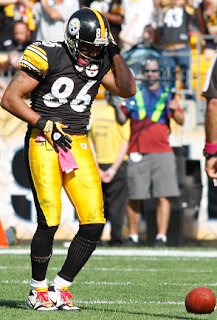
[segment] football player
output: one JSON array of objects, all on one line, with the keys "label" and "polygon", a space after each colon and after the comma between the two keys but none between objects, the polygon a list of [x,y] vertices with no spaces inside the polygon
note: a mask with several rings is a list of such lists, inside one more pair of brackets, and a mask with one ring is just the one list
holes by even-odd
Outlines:
[{"label": "football player", "polygon": [[[109,28],[109,24],[105,17],[97,11],[89,8],[84,8],[74,13],[67,22],[65,32],[65,42],[43,41],[37,41],[26,48],[21,64],[21,68],[12,79],[2,99],[2,107],[29,124],[25,140],[25,162],[34,198],[37,214],[38,225],[31,244],[31,253],[32,275],[30,283],[31,288],[27,302],[27,307],[40,311],[65,310],[81,310],[72,304],[72,295],[68,290],[77,274],[82,268],[95,249],[105,223],[100,177],[86,136],[89,121],[91,105],[101,84],[113,94],[126,98],[135,94],[136,90],[134,79],[127,65],[120,54],[120,49],[112,39]],[[60,223],[61,203],[61,191],[62,185],[76,210],[79,223],[79,229],[69,247],[67,258],[49,288],[46,276],[49,261],[52,255],[53,239]],[[59,159],[63,153],[66,158],[70,155],[76,163],[77,167],[72,171],[68,173],[61,167]],[[26,104],[24,97],[31,92],[31,108]]]}]

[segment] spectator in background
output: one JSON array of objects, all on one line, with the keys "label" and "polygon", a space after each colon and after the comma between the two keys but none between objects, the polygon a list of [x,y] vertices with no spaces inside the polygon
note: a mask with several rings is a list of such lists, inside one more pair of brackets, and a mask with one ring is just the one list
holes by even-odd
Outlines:
[{"label": "spectator in background", "polygon": [[127,152],[129,143],[128,143],[130,135],[130,123],[128,122],[123,126],[119,125],[116,120],[114,108],[111,105],[111,95],[107,92],[107,100],[109,104],[98,116],[93,122],[89,134],[89,140],[100,175],[102,182],[102,186],[104,202],[104,210],[105,218],[111,222],[111,240],[107,243],[111,246],[122,246],[122,231],[124,222],[124,218],[126,213],[127,195],[126,166]]},{"label": "spectator in background", "polygon": [[3,46],[2,51],[6,51],[9,52],[15,50],[19,52],[23,52],[27,46],[31,43],[31,32],[29,29],[27,24],[21,20],[22,21],[19,21],[15,22],[13,30],[13,35],[12,39],[9,39],[3,43]]},{"label": "spectator in background", "polygon": [[27,24],[22,21],[17,21],[14,25],[13,39],[9,39],[3,43],[3,50],[4,52],[8,52],[8,63],[7,68],[14,69],[20,69],[20,62],[22,58],[23,54],[23,52],[27,46],[31,43],[31,32],[29,29]]},{"label": "spectator in background", "polygon": [[134,37],[130,37],[129,34],[128,34],[131,27],[135,20],[137,19],[138,15],[136,14],[130,22],[130,23],[123,28],[119,34],[119,39],[126,44],[128,44],[133,47],[147,47],[145,48],[151,47],[155,49],[159,50],[158,46],[159,42],[159,37],[157,29],[156,29],[151,25],[149,25],[145,26],[142,37],[141,41],[137,43],[135,38]]},{"label": "spectator in background", "polygon": [[197,10],[200,12],[198,12],[200,19],[200,25],[201,33],[206,35],[210,35],[214,37],[214,39],[205,39],[205,43],[203,51],[203,54],[207,57],[212,58],[214,55],[216,51],[217,45],[216,46],[217,28],[217,2],[213,0],[203,0],[200,5],[199,5]]},{"label": "spectator in background", "polygon": [[170,204],[169,197],[175,197],[179,196],[179,192],[176,171],[175,157],[168,141],[169,133],[168,121],[172,117],[178,124],[183,125],[184,121],[184,115],[177,102],[172,96],[168,89],[158,80],[161,78],[160,65],[160,61],[151,55],[146,57],[143,70],[146,81],[141,89],[137,91],[135,96],[122,102],[122,108],[117,103],[116,116],[117,120],[120,124],[124,124],[129,117],[131,120],[131,134],[128,152],[129,156],[127,163],[128,203],[127,208],[127,213],[129,228],[129,238],[127,245],[133,246],[138,244],[138,229],[140,218],[141,200],[148,199],[152,197],[157,199],[157,224],[158,232],[154,246],[159,247],[165,246],[167,241],[167,232],[170,216]]},{"label": "spectator in background", "polygon": [[[154,20],[154,4],[153,0],[123,0],[122,3],[124,11],[124,21],[122,25],[122,30],[131,23],[131,25],[127,33],[129,38],[134,39],[134,44],[136,44],[141,41],[142,41],[143,31],[144,33],[144,27],[149,24],[153,25],[152,24]],[[128,43],[123,41],[122,46],[122,51],[124,52],[129,50],[133,46]]]},{"label": "spectator in background", "polygon": [[173,81],[172,87],[175,87],[176,71],[176,67],[179,66],[181,70],[181,80],[185,89],[189,89],[188,78],[188,71],[190,67],[189,59],[190,55],[189,35],[188,33],[192,15],[194,11],[193,4],[193,0],[171,0],[167,6],[168,1],[162,0],[155,0],[155,4],[156,8],[162,7],[163,17],[163,24],[159,31],[160,31],[160,36],[161,42],[162,52],[165,56],[171,68]]},{"label": "spectator in background", "polygon": [[36,2],[33,6],[29,0],[26,0],[26,4],[31,8],[33,13],[36,25],[36,30],[35,39],[38,40],[50,41],[51,40],[59,41],[63,41],[64,39],[63,33],[64,25],[67,20],[75,11],[79,10],[79,1],[77,0],[70,1],[58,0],[54,0],[51,2],[48,0],[41,0],[40,2]]},{"label": "spectator in background", "polygon": [[[27,7],[28,1],[32,7],[32,3],[34,3],[34,0],[0,0],[0,25],[1,45],[1,47],[3,43],[9,39],[13,39],[14,28],[14,24],[18,21],[22,21],[26,23],[27,24],[30,31],[33,32],[35,29],[35,24],[31,7]],[[1,49],[2,51],[2,46]]]},{"label": "spectator in background", "polygon": [[7,68],[8,70],[9,63],[9,61],[10,63],[9,58],[7,53],[1,53],[0,56],[0,70],[4,70],[6,73]]},{"label": "spectator in background", "polygon": [[95,1],[87,0],[83,0],[82,2],[82,6],[90,7],[91,8],[96,10],[100,12],[106,17],[110,24],[111,32],[117,44],[119,44],[119,34],[121,29],[121,25],[123,22],[123,8],[121,2],[121,0],[112,0],[108,1],[104,0],[93,0]]},{"label": "spectator in background", "polygon": [[15,228],[11,226],[12,227],[7,228],[5,231],[6,236],[7,238],[8,244],[9,246],[14,245],[18,245],[19,243],[19,241],[16,235],[16,230]]}]

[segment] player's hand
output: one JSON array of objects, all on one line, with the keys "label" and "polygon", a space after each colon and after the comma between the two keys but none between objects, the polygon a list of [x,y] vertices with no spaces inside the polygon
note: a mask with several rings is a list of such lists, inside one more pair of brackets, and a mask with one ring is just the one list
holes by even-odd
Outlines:
[{"label": "player's hand", "polygon": [[115,41],[111,33],[110,32],[109,39],[109,43],[107,47],[108,52],[109,56],[110,59],[112,60],[115,55],[120,54],[120,49],[116,42]]},{"label": "player's hand", "polygon": [[43,131],[45,136],[49,142],[54,148],[56,152],[59,152],[58,147],[58,146],[64,150],[66,153],[67,151],[66,147],[69,147],[67,148],[71,149],[71,147],[70,143],[72,142],[70,138],[66,135],[64,133],[62,129],[65,128],[69,127],[58,122],[53,122],[49,120],[48,120]]},{"label": "player's hand", "polygon": [[217,167],[217,157],[212,157],[208,159],[206,159],[205,166],[205,170],[207,174],[210,179],[217,179],[217,171],[216,173]]},{"label": "player's hand", "polygon": [[69,127],[58,122],[54,122],[50,120],[47,120],[42,117],[40,117],[36,125],[37,128],[43,131],[44,134],[49,143],[53,146],[56,152],[59,152],[58,147],[62,148],[66,153],[67,151],[66,147],[70,148],[71,150],[71,146],[70,143],[72,142],[70,138],[66,135],[65,134],[62,129]]}]

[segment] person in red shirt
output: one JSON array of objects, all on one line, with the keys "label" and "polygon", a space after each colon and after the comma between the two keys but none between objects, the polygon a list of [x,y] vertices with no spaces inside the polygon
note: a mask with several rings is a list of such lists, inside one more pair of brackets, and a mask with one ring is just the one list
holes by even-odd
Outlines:
[{"label": "person in red shirt", "polygon": [[141,200],[148,199],[152,197],[157,199],[157,222],[158,232],[154,246],[165,246],[167,239],[167,232],[170,216],[170,202],[168,198],[179,196],[179,191],[176,174],[175,156],[172,149],[169,144],[168,139],[170,131],[168,124],[171,117],[180,125],[184,125],[184,114],[180,108],[177,100],[172,98],[170,90],[161,85],[160,79],[160,64],[157,58],[153,56],[148,56],[144,68],[144,86],[138,91],[134,97],[124,100],[121,106],[116,106],[116,113],[117,121],[121,124],[125,123],[129,117],[131,120],[131,135],[128,152],[129,156],[127,162],[128,200],[127,212],[129,228],[129,245],[135,245],[138,241],[138,227],[140,219],[140,212]]}]

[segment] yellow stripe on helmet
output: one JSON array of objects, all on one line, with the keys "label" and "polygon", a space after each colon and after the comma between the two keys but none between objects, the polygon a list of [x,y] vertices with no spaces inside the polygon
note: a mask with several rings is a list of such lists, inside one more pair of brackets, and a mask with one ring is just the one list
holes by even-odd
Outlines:
[{"label": "yellow stripe on helmet", "polygon": [[104,39],[105,39],[105,24],[103,19],[100,13],[97,11],[91,8],[88,8],[93,11],[97,17],[98,18],[101,29],[101,37],[99,38]]}]

